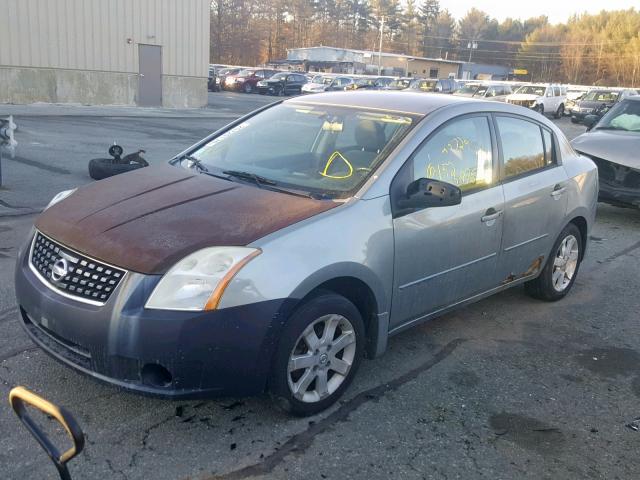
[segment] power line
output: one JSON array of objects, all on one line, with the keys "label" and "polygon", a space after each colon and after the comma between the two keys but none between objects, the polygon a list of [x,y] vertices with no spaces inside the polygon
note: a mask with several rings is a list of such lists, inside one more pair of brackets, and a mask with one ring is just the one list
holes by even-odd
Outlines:
[{"label": "power line", "polygon": [[629,41],[615,41],[609,40],[596,42],[576,43],[554,42],[530,42],[525,40],[519,41],[498,40],[480,39],[476,38],[474,39],[458,37],[448,36],[421,35],[421,38],[444,39],[444,40],[464,42],[475,41],[485,43],[492,43],[514,45],[548,46],[591,46],[612,45],[627,44]]}]

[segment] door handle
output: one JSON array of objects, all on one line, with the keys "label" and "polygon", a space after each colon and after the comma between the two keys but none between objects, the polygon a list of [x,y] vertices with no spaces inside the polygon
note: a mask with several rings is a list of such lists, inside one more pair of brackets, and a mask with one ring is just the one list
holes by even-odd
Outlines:
[{"label": "door handle", "polygon": [[567,187],[560,184],[556,184],[554,187],[553,192],[552,190],[551,195],[554,199],[558,199],[561,195],[565,193],[567,189]]},{"label": "door handle", "polygon": [[140,72],[139,77],[144,77],[145,75],[141,73]]},{"label": "door handle", "polygon": [[496,210],[493,208],[491,208],[486,211],[484,216],[481,217],[481,222],[486,223],[490,226],[494,223],[492,222],[497,219],[502,215],[503,211],[501,210]]}]

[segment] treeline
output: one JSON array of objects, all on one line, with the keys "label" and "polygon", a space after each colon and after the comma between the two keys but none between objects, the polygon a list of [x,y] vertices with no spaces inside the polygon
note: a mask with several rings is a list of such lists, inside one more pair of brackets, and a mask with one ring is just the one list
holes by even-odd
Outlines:
[{"label": "treeline", "polygon": [[286,58],[287,49],[320,45],[371,50],[377,50],[382,26],[383,51],[420,56],[505,65],[530,71],[527,78],[536,81],[561,81],[569,83],[640,86],[640,10],[604,11],[595,15],[576,15],[563,24],[550,24],[546,15],[523,20],[509,18],[500,22],[474,7],[463,18],[457,19],[437,0],[408,0],[402,3],[397,0],[215,0],[211,4],[211,62],[253,65]]}]

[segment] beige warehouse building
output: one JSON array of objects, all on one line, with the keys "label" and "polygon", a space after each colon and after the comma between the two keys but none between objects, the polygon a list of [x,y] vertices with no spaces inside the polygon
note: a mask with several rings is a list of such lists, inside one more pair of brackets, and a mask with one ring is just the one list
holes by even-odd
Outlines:
[{"label": "beige warehouse building", "polygon": [[35,102],[156,106],[175,108],[201,107],[207,104],[207,82],[209,55],[209,0],[0,0],[0,103],[31,103]]}]

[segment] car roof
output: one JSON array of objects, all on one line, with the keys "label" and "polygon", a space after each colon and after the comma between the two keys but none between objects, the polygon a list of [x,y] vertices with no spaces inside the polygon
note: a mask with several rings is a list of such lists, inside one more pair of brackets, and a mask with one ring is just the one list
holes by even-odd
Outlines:
[{"label": "car roof", "polygon": [[435,94],[431,95],[423,93],[402,91],[379,91],[365,90],[367,91],[330,92],[307,95],[303,97],[296,97],[285,101],[285,103],[296,104],[309,104],[347,106],[388,111],[410,113],[423,116],[439,108],[456,103],[474,101],[466,98]]}]

